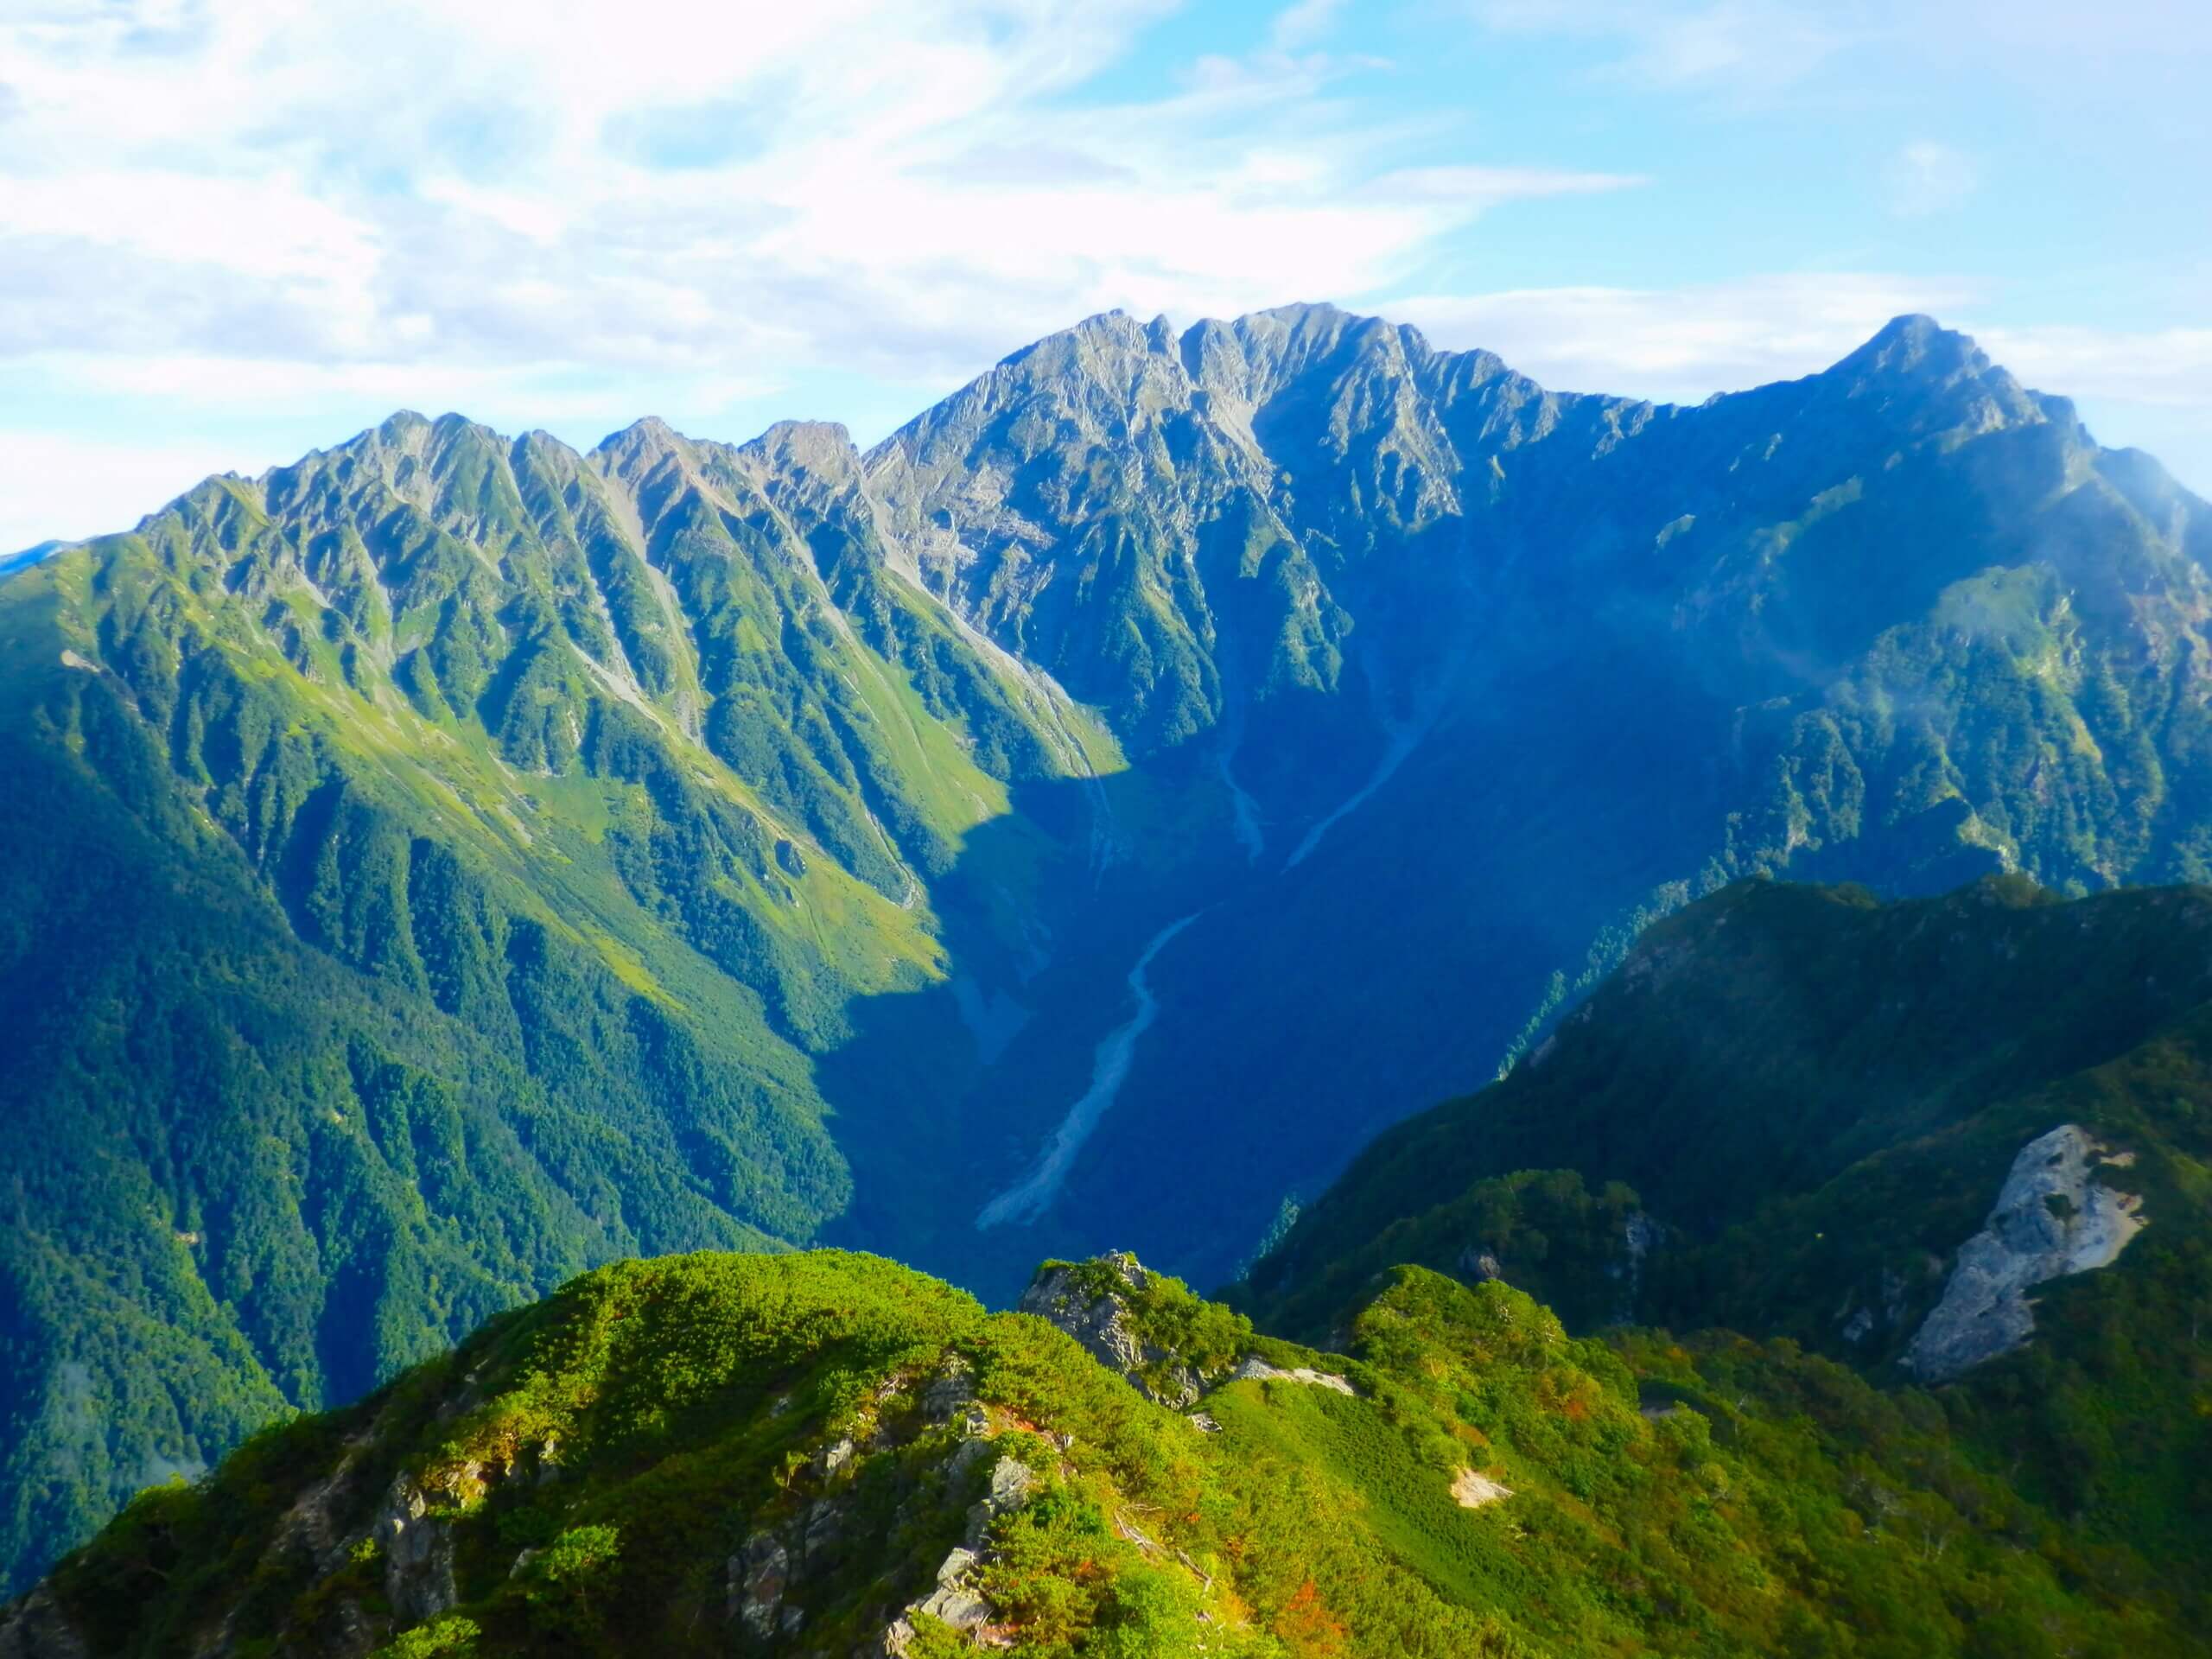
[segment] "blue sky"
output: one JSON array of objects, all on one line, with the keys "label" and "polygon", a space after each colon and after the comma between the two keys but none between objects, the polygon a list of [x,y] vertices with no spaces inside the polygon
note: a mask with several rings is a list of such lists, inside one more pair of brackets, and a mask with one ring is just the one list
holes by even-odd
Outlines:
[{"label": "blue sky", "polygon": [[742,439],[785,415],[842,419],[864,442],[1035,336],[1110,306],[1182,320],[1325,297],[1418,323],[1441,346],[1486,346],[1549,385],[1681,399],[1816,369],[1906,308],[1967,328],[2034,385],[2075,396],[2101,438],[2148,448],[2201,492],[2212,482],[2212,5],[2174,0],[1300,0],[1289,5],[1020,0],[7,0],[0,39],[0,549],[124,526],[210,470],[260,471],[409,406],[588,442],[646,412],[700,435]]}]

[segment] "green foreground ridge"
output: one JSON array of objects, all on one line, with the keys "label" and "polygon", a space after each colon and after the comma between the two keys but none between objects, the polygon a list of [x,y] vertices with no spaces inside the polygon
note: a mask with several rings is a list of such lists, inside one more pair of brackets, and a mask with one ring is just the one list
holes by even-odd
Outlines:
[{"label": "green foreground ridge", "polygon": [[699,1254],[619,1263],[587,1274],[349,1408],[264,1430],[202,1480],[149,1490],[0,1623],[0,1656],[684,1654],[1235,1656],[2172,1654],[2190,1645],[2170,1598],[2130,1586],[1962,1447],[1934,1397],[1887,1393],[1791,1344],[1626,1332],[1579,1340],[1524,1292],[1402,1267],[1349,1320],[1345,1356],[1256,1336],[1245,1318],[1122,1257],[1045,1266],[1016,1313],[988,1313],[967,1294],[880,1257],[819,1251],[781,1255]]}]

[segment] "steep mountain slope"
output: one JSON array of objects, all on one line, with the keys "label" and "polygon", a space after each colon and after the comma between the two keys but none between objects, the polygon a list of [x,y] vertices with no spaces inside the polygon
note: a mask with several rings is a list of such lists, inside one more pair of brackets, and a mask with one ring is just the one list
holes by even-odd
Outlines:
[{"label": "steep mountain slope", "polygon": [[1171,1268],[1224,1279],[1292,1192],[1310,1198],[1375,1129],[1472,1083],[1614,959],[1640,922],[1742,873],[1784,868],[1917,890],[2006,866],[2065,887],[2204,874],[2209,509],[1926,320],[1903,319],[1828,372],[1682,410],[1545,392],[1484,353],[1438,353],[1408,328],[1302,306],[1184,332],[1108,315],[1024,350],[862,456],[836,428],[790,423],[735,448],[639,423],[591,452],[407,416],[257,480],[213,479],[125,534],[64,550],[0,583],[0,994],[7,1229],[0,1239],[0,1576],[14,1583],[150,1477],[203,1464],[281,1406],[335,1402],[586,1265],[629,1252],[832,1242],[886,1250],[1003,1300],[1036,1259],[1135,1237]]},{"label": "steep mountain slope", "polygon": [[1650,928],[1615,976],[1495,1087],[1412,1118],[1381,1137],[1255,1268],[1242,1298],[1265,1327],[1321,1336],[1405,1260],[1474,1280],[1499,1276],[1554,1300],[1584,1328],[1616,1319],[1741,1329],[1851,1363],[1879,1383],[1942,1385],[1963,1440],[2013,1464],[2024,1491],[2099,1538],[2177,1567],[2212,1547],[2212,1491],[2203,1481],[2212,1433],[2212,891],[2194,887],[2123,892],[2067,901],[2017,878],[1992,878],[1947,898],[1878,904],[1864,890],[1744,882]]},{"label": "steep mountain slope", "polygon": [[[1007,779],[1052,767],[1056,744],[1111,744],[1065,710],[1040,728],[1038,690],[954,647],[945,623],[890,584],[861,527],[842,526],[833,493],[842,436],[782,429],[746,451],[691,445],[645,425],[582,459],[537,435],[510,443],[462,422],[402,419],[257,482],[214,480],[137,528],[21,574],[0,590],[4,919],[0,1144],[11,1215],[0,1244],[0,1336],[8,1344],[0,1562],[12,1577],[167,1468],[198,1468],[278,1408],[346,1400],[507,1306],[611,1255],[804,1240],[851,1192],[804,1057],[839,1041],[850,1001],[942,974],[924,881],[945,875],[964,829],[1006,809]],[[995,874],[1017,906],[1027,879],[1018,866]]]},{"label": "steep mountain slope", "polygon": [[[1289,1190],[1313,1196],[1357,1141],[1417,1104],[1489,1075],[1530,1020],[1594,981],[1645,919],[1739,875],[1775,868],[1929,891],[2004,868],[2072,888],[2200,876],[2208,772],[2204,636],[2212,515],[2141,457],[2098,450],[2063,401],[2027,391],[1962,337],[1908,317],[1826,373],[1680,410],[1547,393],[1484,354],[1437,353],[1410,330],[1322,308],[1293,308],[1184,334],[1108,316],[1020,353],[874,451],[868,474],[925,582],[956,612],[1096,701],[1148,775],[1225,782],[1241,857],[1196,896],[1158,910],[1158,925],[1204,911],[1147,969],[1157,1014],[1039,1239],[1066,1251],[1093,1247],[1132,1212],[1178,1268],[1223,1276]],[[974,1277],[972,1248],[927,1240],[926,1261]]]},{"label": "steep mountain slope", "polygon": [[2138,1592],[2140,1563],[2080,1551],[2063,1528],[1964,1458],[1924,1399],[1894,1405],[1834,1365],[1724,1338],[1680,1345],[1570,1341],[1546,1311],[1503,1284],[1470,1290],[1409,1268],[1359,1314],[1351,1359],[1255,1338],[1241,1319],[1123,1258],[1046,1266],[1020,1313],[989,1315],[958,1291],[874,1258],[828,1254],[777,1257],[690,1256],[602,1268],[346,1411],[269,1431],[202,1483],[151,1491],[0,1623],[0,1656],[811,1653],[1170,1656],[1758,1654],[1978,1655],[2190,1652],[2200,1591],[2184,1583]]}]

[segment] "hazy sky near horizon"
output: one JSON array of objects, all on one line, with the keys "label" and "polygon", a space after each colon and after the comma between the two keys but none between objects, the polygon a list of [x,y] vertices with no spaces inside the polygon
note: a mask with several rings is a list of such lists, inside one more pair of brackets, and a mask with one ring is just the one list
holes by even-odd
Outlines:
[{"label": "hazy sky near horizon", "polygon": [[1029,340],[1107,308],[1188,320],[1323,298],[1419,324],[1441,346],[1487,346],[1549,385],[1686,400],[1819,368],[1905,309],[1967,328],[2034,385],[2074,396],[2101,439],[2149,448],[2200,493],[2212,479],[2212,5],[2187,0],[0,0],[0,549],[124,527],[211,470],[261,471],[410,406],[589,442],[647,412],[697,435],[742,439],[783,416],[842,420],[867,442]]}]

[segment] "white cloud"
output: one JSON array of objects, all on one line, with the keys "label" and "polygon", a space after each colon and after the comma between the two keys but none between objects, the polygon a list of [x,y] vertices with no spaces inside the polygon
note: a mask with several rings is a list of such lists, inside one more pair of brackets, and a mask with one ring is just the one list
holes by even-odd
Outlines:
[{"label": "white cloud", "polygon": [[512,408],[518,392],[558,380],[649,388],[706,379],[758,389],[823,372],[942,384],[1096,309],[1238,312],[1298,292],[1354,296],[1402,279],[1437,238],[1512,200],[1618,188],[1620,178],[1532,167],[1396,171],[1400,112],[1363,117],[1332,93],[1342,66],[1291,52],[1329,30],[1332,0],[1303,0],[1255,29],[1249,55],[1204,60],[1167,96],[1119,105],[1060,99],[1118,59],[1173,0],[545,0],[522,20],[507,0],[31,0],[0,16],[1,372],[200,406],[303,406],[384,389],[396,403]]},{"label": "white cloud", "polygon": [[1894,315],[1923,311],[1973,335],[1988,355],[2032,386],[2069,396],[2135,405],[2212,411],[2212,327],[2130,330],[2064,326],[1986,326],[1975,320],[1987,298],[1977,285],[1950,278],[1918,279],[1891,273],[1813,271],[1669,289],[1545,288],[1468,296],[1410,296],[1385,303],[1389,315],[1417,324],[1440,347],[1489,349],[1547,386],[1681,401],[1816,372],[1851,352]]},{"label": "white cloud", "polygon": [[1442,347],[1489,349],[1548,387],[1695,402],[1712,393],[1814,372],[1847,353],[1894,315],[1915,310],[1955,315],[1974,296],[1967,285],[1949,280],[1922,281],[1878,272],[1783,274],[1673,289],[1590,287],[1533,289],[1470,296],[1413,296],[1390,302],[1386,309],[1414,323]]},{"label": "white cloud", "polygon": [[1288,51],[1308,47],[1331,33],[1344,7],[1347,0],[1297,0],[1276,14],[1270,26],[1270,42],[1277,50]]},{"label": "white cloud", "polygon": [[1976,77],[2007,79],[2071,102],[2092,79],[2133,97],[2196,91],[2212,43],[2212,9],[2193,0],[2106,0],[2091,15],[2072,0],[1463,0],[1477,24],[1497,35],[1565,36],[1594,43],[1607,53],[1599,73],[1622,84],[1750,105],[1765,104],[1833,69],[1857,52],[1882,83],[1893,84],[1906,67],[1935,71],[1955,102],[1961,63]]},{"label": "white cloud", "polygon": [[[323,365],[185,353],[143,354],[48,353],[25,361],[43,385],[67,385],[78,393],[171,402],[205,414],[229,417],[269,402],[304,397],[382,410],[410,406],[432,414],[453,410],[544,424],[604,417],[611,411],[607,392],[599,385],[569,385],[512,365],[341,360]],[[711,389],[711,397],[721,403],[748,399],[778,391],[779,381],[713,371],[657,378],[662,390]]]},{"label": "white cloud", "polygon": [[1988,353],[2032,386],[2069,397],[2096,437],[2107,445],[2144,448],[2159,459],[2189,487],[2212,499],[2212,327],[2129,331],[2065,326],[1976,328],[1976,338]]},{"label": "white cloud", "polygon": [[[285,458],[76,440],[123,410],[150,432],[274,430],[281,410],[314,442],[396,404],[599,431],[648,410],[734,423],[786,388],[861,385],[880,410],[885,388],[950,385],[1029,340],[1101,308],[1227,315],[1298,295],[1364,302],[1424,324],[1445,344],[1487,344],[1550,384],[1684,397],[1819,367],[1903,308],[1960,315],[1979,298],[1961,285],[1862,273],[1781,276],[1675,290],[1580,288],[1375,301],[1412,286],[1448,236],[1516,201],[1622,190],[1637,181],[1614,172],[1547,166],[1520,134],[1509,167],[1466,153],[1448,116],[1360,96],[1333,49],[1354,31],[1338,0],[1295,0],[1252,23],[1249,49],[1192,63],[1163,95],[1103,103],[1094,88],[1174,0],[544,0],[523,16],[505,0],[0,0],[0,389],[10,404],[0,435],[0,546],[126,521],[208,466]],[[1504,35],[1570,34],[1602,61],[1606,99],[1625,84],[1738,101],[1802,86],[1843,54],[1922,26],[1953,47],[1963,25],[1886,0],[1462,0]],[[2206,378],[2191,337],[2041,332],[2019,342],[2055,386],[2138,407],[2195,408]],[[1901,151],[1890,185],[1900,209],[1937,213],[1974,183],[1968,161],[1928,142]],[[2041,53],[2056,0],[1959,0],[2007,54]],[[86,524],[71,480],[115,505]]]},{"label": "white cloud", "polygon": [[2212,492],[2212,328],[2126,329],[1983,326],[1975,318],[1987,299],[1973,283],[1877,272],[1792,273],[1677,289],[1551,288],[1468,296],[1413,296],[1387,303],[1386,312],[1421,327],[1434,344],[1451,349],[1486,348],[1548,387],[1613,393],[1680,403],[1816,372],[1851,352],[1893,315],[1924,311],[1973,335],[1988,355],[2033,387],[2072,397],[2101,442],[2147,448],[2199,493]]},{"label": "white cloud", "polygon": [[1955,149],[1938,143],[1923,140],[1907,143],[1892,157],[1887,172],[1892,211],[1906,218],[1924,218],[1948,212],[1969,197],[1979,185],[1979,170],[1972,160]]},{"label": "white cloud", "polygon": [[156,505],[167,502],[212,474],[238,467],[242,458],[219,446],[203,443],[158,446],[101,442],[17,431],[0,433],[0,556],[50,538],[83,537],[126,528]]},{"label": "white cloud", "polygon": [[2031,384],[2064,395],[2212,411],[2212,327],[2176,328],[2133,333],[2076,326],[1984,328],[1976,335],[1986,351]]},{"label": "white cloud", "polygon": [[1471,212],[1522,198],[1610,192],[1643,183],[1637,175],[1548,169],[1460,165],[1403,168],[1380,175],[1368,188],[1371,196],[1411,202],[1456,204]]},{"label": "white cloud", "polygon": [[1399,112],[1362,118],[1332,93],[1342,67],[1290,51],[1327,33],[1332,8],[1306,3],[1258,26],[1248,56],[1206,60],[1147,102],[1059,100],[1123,54],[1168,0],[1105,0],[1078,9],[1034,0],[825,0],[801,8],[756,0],[546,0],[521,28],[506,0],[353,0],[308,9],[284,0],[35,0],[0,13],[0,386],[2,546],[126,523],[212,468],[284,460],[165,435],[289,429],[326,443],[399,404],[594,435],[651,409],[747,436],[765,401],[828,374],[883,389],[957,381],[1033,337],[1102,308],[1232,314],[1299,293],[1352,296],[1400,279],[1439,238],[1514,200],[1619,188],[1626,180],[1538,167],[1400,169]]},{"label": "white cloud", "polygon": [[1824,7],[1780,0],[1475,0],[1474,14],[1483,25],[1497,33],[1567,35],[1608,43],[1612,52],[1601,72],[1626,81],[1658,89],[1764,98],[1789,89],[1865,35],[1866,7]]}]

